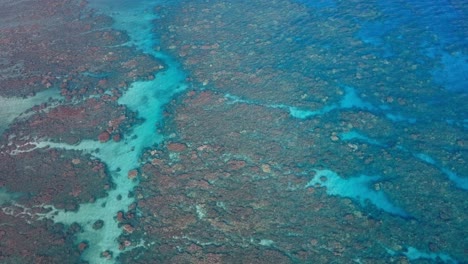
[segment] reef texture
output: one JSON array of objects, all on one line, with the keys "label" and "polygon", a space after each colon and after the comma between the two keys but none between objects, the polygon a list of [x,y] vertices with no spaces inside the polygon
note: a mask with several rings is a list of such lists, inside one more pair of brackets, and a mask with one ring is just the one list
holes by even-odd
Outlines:
[{"label": "reef texture", "polygon": [[67,0],[13,1],[6,0],[0,2],[0,98],[2,103],[17,98],[31,98],[44,91],[51,91],[51,96],[15,118],[2,135],[0,141],[0,189],[2,193],[0,217],[0,263],[79,263],[80,255],[86,246],[73,244],[80,226],[64,227],[39,217],[48,210],[44,206],[53,206],[58,209],[75,210],[83,203],[88,203],[106,195],[113,185],[106,166],[98,159],[81,151],[58,149],[34,149],[34,141],[43,140],[74,145],[86,139],[104,142],[109,140],[120,141],[127,130],[138,121],[135,114],[116,102],[133,81],[153,79],[153,74],[164,66],[152,57],[139,52],[130,45],[124,45],[128,40],[126,33],[111,29],[112,19],[95,13],[87,7],[86,1]]},{"label": "reef texture", "polygon": [[[336,8],[350,16],[336,16],[327,7],[315,14],[300,4],[285,0],[259,0],[247,1],[195,0],[155,9],[161,19],[154,21],[155,30],[161,37],[161,48],[181,62],[192,87],[170,102],[164,113],[165,119],[159,129],[166,138],[162,144],[147,149],[141,158],[142,166],[128,172],[128,177],[140,182],[133,194],[137,202],[114,217],[124,231],[120,239],[122,253],[117,261],[124,263],[410,263],[404,252],[408,246],[436,254],[446,253],[461,261],[468,255],[468,223],[466,193],[447,177],[445,168],[458,175],[468,175],[468,142],[458,112],[445,108],[444,116],[454,122],[433,118],[441,110],[428,103],[428,98],[443,98],[444,90],[431,81],[430,72],[419,69],[433,61],[418,57],[413,48],[399,38],[406,35],[427,36],[410,25],[390,36],[396,56],[384,58],[374,55],[374,47],[354,38],[359,27],[355,19],[377,19],[382,16],[370,1],[338,1]],[[120,141],[133,124],[138,123],[137,115],[117,102],[132,81],[154,79],[153,73],[164,68],[161,62],[126,45],[127,35],[111,28],[112,20],[88,9],[85,1],[27,0],[23,1],[2,1],[0,13],[0,98],[31,97],[40,92],[55,88],[60,96],[36,106],[14,120],[0,138],[0,185],[8,194],[7,200],[0,196],[0,263],[80,263],[80,256],[87,248],[86,240],[76,245],[77,225],[63,226],[42,218],[48,206],[75,211],[79,205],[105,196],[113,184],[106,166],[98,159],[81,151],[60,149],[36,149],[29,143],[40,139],[73,145],[85,140]],[[380,192],[410,215],[404,217],[386,212],[371,202],[361,203],[352,198],[329,195],[326,188],[307,185],[319,169],[332,169],[345,180],[364,173],[381,176],[367,188],[372,192]],[[350,92],[347,86],[356,88],[361,104],[347,105],[342,101]],[[342,135],[356,130],[372,140],[345,140]],[[463,97],[452,96],[447,103],[457,105],[456,109],[468,111]],[[433,158],[433,162],[416,155],[423,152]],[[98,221],[93,228],[100,229],[103,224]],[[306,116],[295,114],[300,109]]]},{"label": "reef texture", "polygon": [[[465,241],[467,225],[465,191],[457,188],[438,167],[416,158],[414,154],[423,151],[460,175],[467,175],[466,156],[466,136],[459,124],[449,125],[445,121],[428,118],[438,110],[427,104],[430,96],[443,96],[444,91],[430,81],[429,72],[417,71],[424,63],[414,56],[410,48],[394,36],[395,50],[405,51],[403,55],[383,59],[373,54],[374,48],[354,38],[359,27],[352,18],[373,19],[381,16],[370,3],[339,2],[336,8],[353,13],[347,17],[336,17],[325,8],[316,14],[307,11],[304,6],[286,1],[185,1],[173,7],[159,10],[162,18],[154,23],[162,35],[162,46],[181,61],[194,85],[192,90],[182,95],[168,107],[164,133],[169,136],[166,145],[147,151],[136,195],[141,216],[132,234],[125,238],[136,241],[142,237],[147,243],[147,247],[124,253],[122,262],[158,263],[408,263],[409,259],[403,254],[410,245],[424,252],[448,252],[457,260],[466,257],[468,246]],[[346,179],[363,173],[379,175],[380,179],[369,186],[372,191],[385,193],[389,199],[409,213],[409,217],[400,217],[383,211],[370,203],[361,204],[353,199],[327,195],[325,188],[305,187],[314,174],[314,169],[330,168]],[[365,104],[323,111],[302,119],[292,115],[290,107],[313,110],[339,105],[346,93],[344,85],[360,88],[358,96]],[[375,107],[382,104],[396,107],[401,115],[415,117],[418,122],[392,120],[386,112]],[[354,129],[379,142],[360,140],[346,141],[339,136]],[[462,97],[453,96],[453,103],[465,110]],[[408,26],[401,34],[423,34]],[[457,120],[460,114],[445,108],[447,115]],[[452,151],[439,152],[441,146]],[[350,5],[360,5],[358,10]]]}]

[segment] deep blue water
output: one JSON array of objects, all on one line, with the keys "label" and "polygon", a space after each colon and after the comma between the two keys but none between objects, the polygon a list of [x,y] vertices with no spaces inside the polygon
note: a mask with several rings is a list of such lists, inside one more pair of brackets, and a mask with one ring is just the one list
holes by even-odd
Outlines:
[{"label": "deep blue water", "polygon": [[[419,48],[419,56],[434,59],[438,65],[433,69],[433,77],[435,81],[449,91],[467,93],[468,89],[468,65],[467,48],[468,44],[466,3],[460,0],[458,9],[449,1],[439,0],[441,1],[375,1],[382,15],[381,19],[368,21],[356,19],[361,28],[356,37],[365,42],[378,48],[378,55],[382,57],[392,57],[398,52],[390,41],[386,41],[385,37],[396,32],[408,24],[414,25],[426,34],[424,38],[414,34],[414,39],[408,38],[408,42]],[[317,1],[304,1],[297,1],[310,7],[311,12],[320,12],[323,8],[336,9],[336,2],[331,0]]]}]

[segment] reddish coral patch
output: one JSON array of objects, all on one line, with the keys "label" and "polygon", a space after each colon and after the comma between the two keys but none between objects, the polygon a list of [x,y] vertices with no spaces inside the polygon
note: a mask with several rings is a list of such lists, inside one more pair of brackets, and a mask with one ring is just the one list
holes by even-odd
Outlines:
[{"label": "reddish coral patch", "polygon": [[134,170],[130,170],[128,173],[128,177],[129,179],[133,179],[137,177],[138,176],[138,172],[135,168]]},{"label": "reddish coral patch", "polygon": [[99,134],[98,138],[101,143],[105,143],[105,142],[109,141],[110,137],[110,134],[106,131],[102,132],[101,134]]},{"label": "reddish coral patch", "polygon": [[180,152],[184,151],[187,147],[185,144],[181,143],[171,143],[167,145],[168,150],[171,151],[176,152]]},{"label": "reddish coral patch", "polygon": [[134,226],[133,228],[130,224],[126,224],[123,226],[123,230],[130,234],[131,232],[132,234],[134,230]]},{"label": "reddish coral patch", "polygon": [[112,137],[115,142],[119,142],[121,139],[121,138],[120,134],[114,134],[116,135],[112,135],[114,136]]},{"label": "reddish coral patch", "polygon": [[81,242],[78,246],[79,251],[82,252],[88,248],[88,244],[85,242]]},{"label": "reddish coral patch", "polygon": [[231,170],[237,170],[242,168],[246,166],[246,162],[242,160],[232,160],[228,162],[228,165]]}]

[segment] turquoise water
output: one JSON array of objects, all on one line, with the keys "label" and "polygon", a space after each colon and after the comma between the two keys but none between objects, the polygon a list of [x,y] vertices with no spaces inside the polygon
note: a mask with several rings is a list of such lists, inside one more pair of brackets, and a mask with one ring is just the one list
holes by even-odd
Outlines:
[{"label": "turquoise water", "polygon": [[[50,212],[39,214],[39,219],[67,225],[78,223],[82,230],[74,239],[77,244],[85,240],[89,246],[80,257],[91,263],[195,263],[268,263],[257,256],[254,261],[233,261],[237,255],[231,248],[270,250],[284,257],[279,263],[415,263],[468,263],[468,204],[467,200],[468,182],[468,4],[464,1],[374,1],[370,2],[308,1],[287,2],[301,16],[281,10],[286,16],[255,20],[255,13],[267,18],[276,11],[256,9],[269,4],[254,0],[246,18],[233,15],[244,11],[230,10],[225,3],[205,1],[107,0],[89,0],[90,7],[113,19],[113,28],[128,33],[129,41],[124,44],[164,62],[164,69],[156,74],[154,80],[134,81],[117,102],[136,113],[141,122],[127,129],[124,140],[101,143],[97,140],[83,140],[73,145],[42,139],[32,140],[33,149],[11,151],[11,155],[43,148],[84,151],[105,164],[115,185],[104,198],[81,205],[75,212],[44,205]],[[216,185],[221,179],[205,181],[215,198],[196,196],[184,183],[166,199],[182,199],[171,211],[192,212],[194,220],[170,237],[156,237],[152,230],[154,224],[165,223],[158,228],[170,230],[177,217],[168,220],[145,207],[138,210],[139,229],[131,245],[121,250],[119,239],[125,233],[115,221],[115,216],[140,200],[133,195],[138,192],[150,199],[164,195],[150,180],[136,181],[127,178],[128,171],[136,169],[141,173],[156,158],[168,164],[148,171],[148,179],[166,176],[182,182],[198,173],[204,175],[229,173],[231,178],[253,175],[254,180],[245,185],[255,185],[259,193],[252,194],[253,189],[240,190],[235,194],[278,199],[270,204],[243,205],[221,195],[232,191],[229,182]],[[334,220],[341,211],[350,210],[346,217],[377,223],[372,227],[353,226],[340,218],[339,224],[329,226],[333,233],[359,237],[360,241],[342,240],[345,253],[332,250],[332,243],[313,248],[318,238],[328,231],[315,235],[329,217]],[[252,214],[275,210],[278,219],[223,220],[222,213],[208,220],[214,212],[228,212],[228,201],[232,207],[252,208]],[[211,53],[180,55],[188,49],[200,50],[237,24],[237,31],[225,40],[219,39],[221,48]],[[267,23],[263,30],[267,37],[229,42],[230,37],[242,36],[250,28],[258,28]],[[310,217],[316,211],[320,227],[296,225],[287,216]],[[191,245],[234,257],[223,261],[190,251]],[[18,105],[16,116],[52,94],[38,94]],[[253,52],[230,64],[221,57],[246,50],[253,46]],[[154,151],[164,153],[167,143],[180,140],[185,146],[168,154],[149,155]],[[236,174],[236,169],[228,168],[234,158],[242,160],[248,165],[236,165],[253,170]],[[321,210],[302,206],[312,198],[315,204],[329,203],[338,206]],[[156,260],[151,258],[173,242],[178,253],[169,253]],[[170,256],[185,253],[201,262],[180,262]],[[273,147],[251,151],[246,145],[269,141]],[[200,28],[189,23],[219,8],[222,12],[200,21]],[[202,26],[209,18],[230,21],[218,27]],[[263,116],[258,128],[244,120],[248,119],[242,109],[250,116]],[[190,94],[209,93],[212,99],[195,101]],[[220,119],[196,120],[213,110]],[[13,199],[0,187],[0,204]],[[275,222],[275,232],[253,222]],[[202,151],[216,147],[224,152],[209,156]],[[324,254],[328,259],[300,257],[302,250],[311,256]],[[248,74],[260,78],[243,83],[237,80]],[[96,230],[92,225],[99,220],[105,221],[104,228]],[[287,204],[285,212],[276,212],[275,204]],[[301,200],[289,200],[294,196],[284,191],[301,193]],[[217,75],[229,75],[229,81],[221,83]],[[178,173],[177,164],[190,160],[182,165],[185,173]],[[377,234],[366,235],[366,228],[379,230]],[[214,166],[216,159],[226,165],[223,169]],[[309,243],[290,241],[291,237],[299,237]],[[112,251],[112,258],[103,258],[103,251]],[[190,111],[190,101],[202,107]],[[229,114],[240,108],[238,120]],[[271,76],[275,78],[266,85],[260,85]],[[186,6],[193,11],[177,13]],[[234,226],[243,226],[247,229],[239,232]],[[431,240],[425,242],[425,227]],[[191,205],[177,195],[190,198]],[[301,55],[307,49],[310,60]],[[203,155],[202,166],[195,160]],[[264,54],[275,53],[274,60]],[[230,234],[221,240],[219,233]],[[196,5],[209,6],[200,11]],[[267,130],[260,124],[272,125]],[[198,236],[201,228],[207,232]]]},{"label": "turquoise water", "polygon": [[[325,79],[329,79],[345,92],[335,103],[331,102],[318,109],[296,106],[285,101],[285,104],[269,103],[229,94],[224,94],[229,103],[240,103],[261,106],[274,109],[282,109],[294,118],[306,120],[318,116],[323,116],[333,112],[348,111],[366,111],[385,118],[396,126],[410,126],[430,122],[435,119],[441,122],[451,120],[466,140],[466,131],[467,109],[463,99],[459,99],[456,104],[448,105],[444,100],[450,101],[450,96],[465,98],[468,85],[468,69],[466,49],[467,39],[465,10],[456,8],[446,1],[433,1],[425,3],[418,1],[397,2],[393,1],[378,1],[374,8],[382,14],[377,19],[355,18],[354,23],[360,28],[354,38],[371,47],[371,53],[380,58],[391,60],[396,58],[406,60],[410,63],[415,63],[421,71],[430,73],[434,83],[444,90],[437,93],[447,98],[412,98],[417,104],[422,100],[441,100],[431,106],[433,113],[413,112],[405,107],[391,106],[384,102],[378,102],[374,98],[364,99],[360,96],[365,89],[366,93],[372,93],[372,87],[354,87],[338,77],[324,76]],[[315,169],[315,177],[308,182],[305,188],[312,186],[321,186],[325,188],[328,195],[352,199],[365,209],[370,204],[389,214],[406,219],[411,218],[413,209],[410,204],[399,205],[398,199],[391,198],[383,191],[374,189],[372,184],[387,179],[364,168],[358,168],[360,175],[349,175],[345,178],[333,171],[333,168]],[[166,82],[177,83],[184,74],[170,58],[151,51],[154,43],[148,40],[156,34],[150,32],[151,24],[143,25],[140,15],[136,21],[132,14],[133,10],[141,14],[155,2],[148,1],[137,4],[122,2],[122,10],[115,6],[111,14],[116,20],[116,27],[128,31],[134,44],[149,53],[164,60],[168,65],[169,76]],[[468,188],[467,167],[463,163],[453,171],[432,157],[401,143],[397,146],[401,151],[408,154],[440,171],[454,186],[453,192],[466,192]],[[458,263],[455,257],[450,256],[450,252],[428,252],[424,249],[417,249],[411,245],[406,245],[408,250],[399,252],[391,249],[386,250],[391,255],[403,254],[410,260],[438,260],[447,263]],[[352,143],[361,142],[380,148],[388,148],[387,138],[369,137],[359,132],[350,131],[339,134],[339,140]],[[332,1],[311,2],[303,1],[310,12],[333,14],[338,17],[348,15]],[[168,100],[163,100],[142,105],[137,101],[125,103],[141,112],[151,109],[159,109]],[[304,35],[297,38],[297,47],[308,45],[306,39],[313,36]],[[405,58],[406,44],[392,43],[394,39],[409,43],[412,54]],[[142,128],[141,132],[133,130],[139,137],[152,130]],[[419,29],[421,33],[409,30],[404,29],[407,24]],[[447,107],[454,107],[448,116],[444,116],[443,111]],[[321,46],[334,45],[322,40]],[[398,95],[404,98],[413,94],[409,93]],[[422,130],[431,128],[423,124]],[[98,4],[107,7],[106,1]],[[149,145],[141,142],[141,147]],[[145,15],[151,21],[151,15]],[[123,98],[135,98],[130,95]],[[461,208],[466,208],[466,204],[462,204]],[[277,54],[282,57],[288,54]],[[148,116],[150,121],[155,118]]]},{"label": "turquoise water", "polygon": [[[119,252],[119,244],[117,240],[122,233],[122,228],[116,225],[108,224],[113,222],[117,213],[126,211],[135,200],[131,194],[137,183],[127,178],[128,172],[141,166],[139,160],[144,150],[149,147],[162,142],[164,136],[156,131],[155,125],[162,121],[162,109],[173,96],[186,88],[184,81],[184,73],[180,69],[178,64],[164,53],[155,51],[153,47],[157,42],[151,31],[151,23],[155,16],[149,9],[155,1],[141,1],[136,4],[123,1],[119,3],[102,1],[96,1],[91,5],[105,14],[109,15],[115,19],[114,28],[128,32],[130,39],[127,45],[134,46],[146,53],[163,61],[168,69],[156,75],[154,81],[141,81],[133,82],[128,90],[119,100],[119,104],[127,106],[131,110],[137,112],[143,123],[133,127],[127,136],[128,140],[103,144],[98,141],[83,141],[77,145],[71,145],[41,141],[35,143],[38,148],[45,146],[53,148],[77,150],[88,152],[106,164],[111,174],[116,189],[110,191],[107,197],[90,204],[82,204],[77,212],[69,212],[52,208],[51,212],[40,217],[52,219],[55,223],[71,224],[78,223],[84,231],[77,237],[77,241],[87,241],[90,247],[82,256],[83,260],[95,263],[114,262],[115,259],[106,259],[102,257],[102,252],[111,251],[114,258],[118,258]],[[104,228],[97,230],[92,226],[98,219],[105,222]],[[143,246],[143,241],[127,249]],[[109,5],[116,9],[108,10]]]}]

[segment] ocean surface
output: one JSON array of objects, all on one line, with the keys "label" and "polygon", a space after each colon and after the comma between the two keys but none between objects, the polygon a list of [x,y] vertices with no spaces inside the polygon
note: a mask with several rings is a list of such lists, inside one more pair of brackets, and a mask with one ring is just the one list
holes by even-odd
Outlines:
[{"label": "ocean surface", "polygon": [[[28,16],[6,16],[1,22],[0,51],[0,207],[0,263],[454,263],[468,263],[468,1],[405,1],[257,0],[245,1],[200,0],[188,1],[136,0],[43,1],[45,13],[28,11],[33,5],[0,0],[0,8],[21,9]],[[56,34],[52,40],[49,36],[58,23],[72,33]],[[42,71],[40,79],[23,79]],[[27,242],[41,235],[39,243]]]}]

